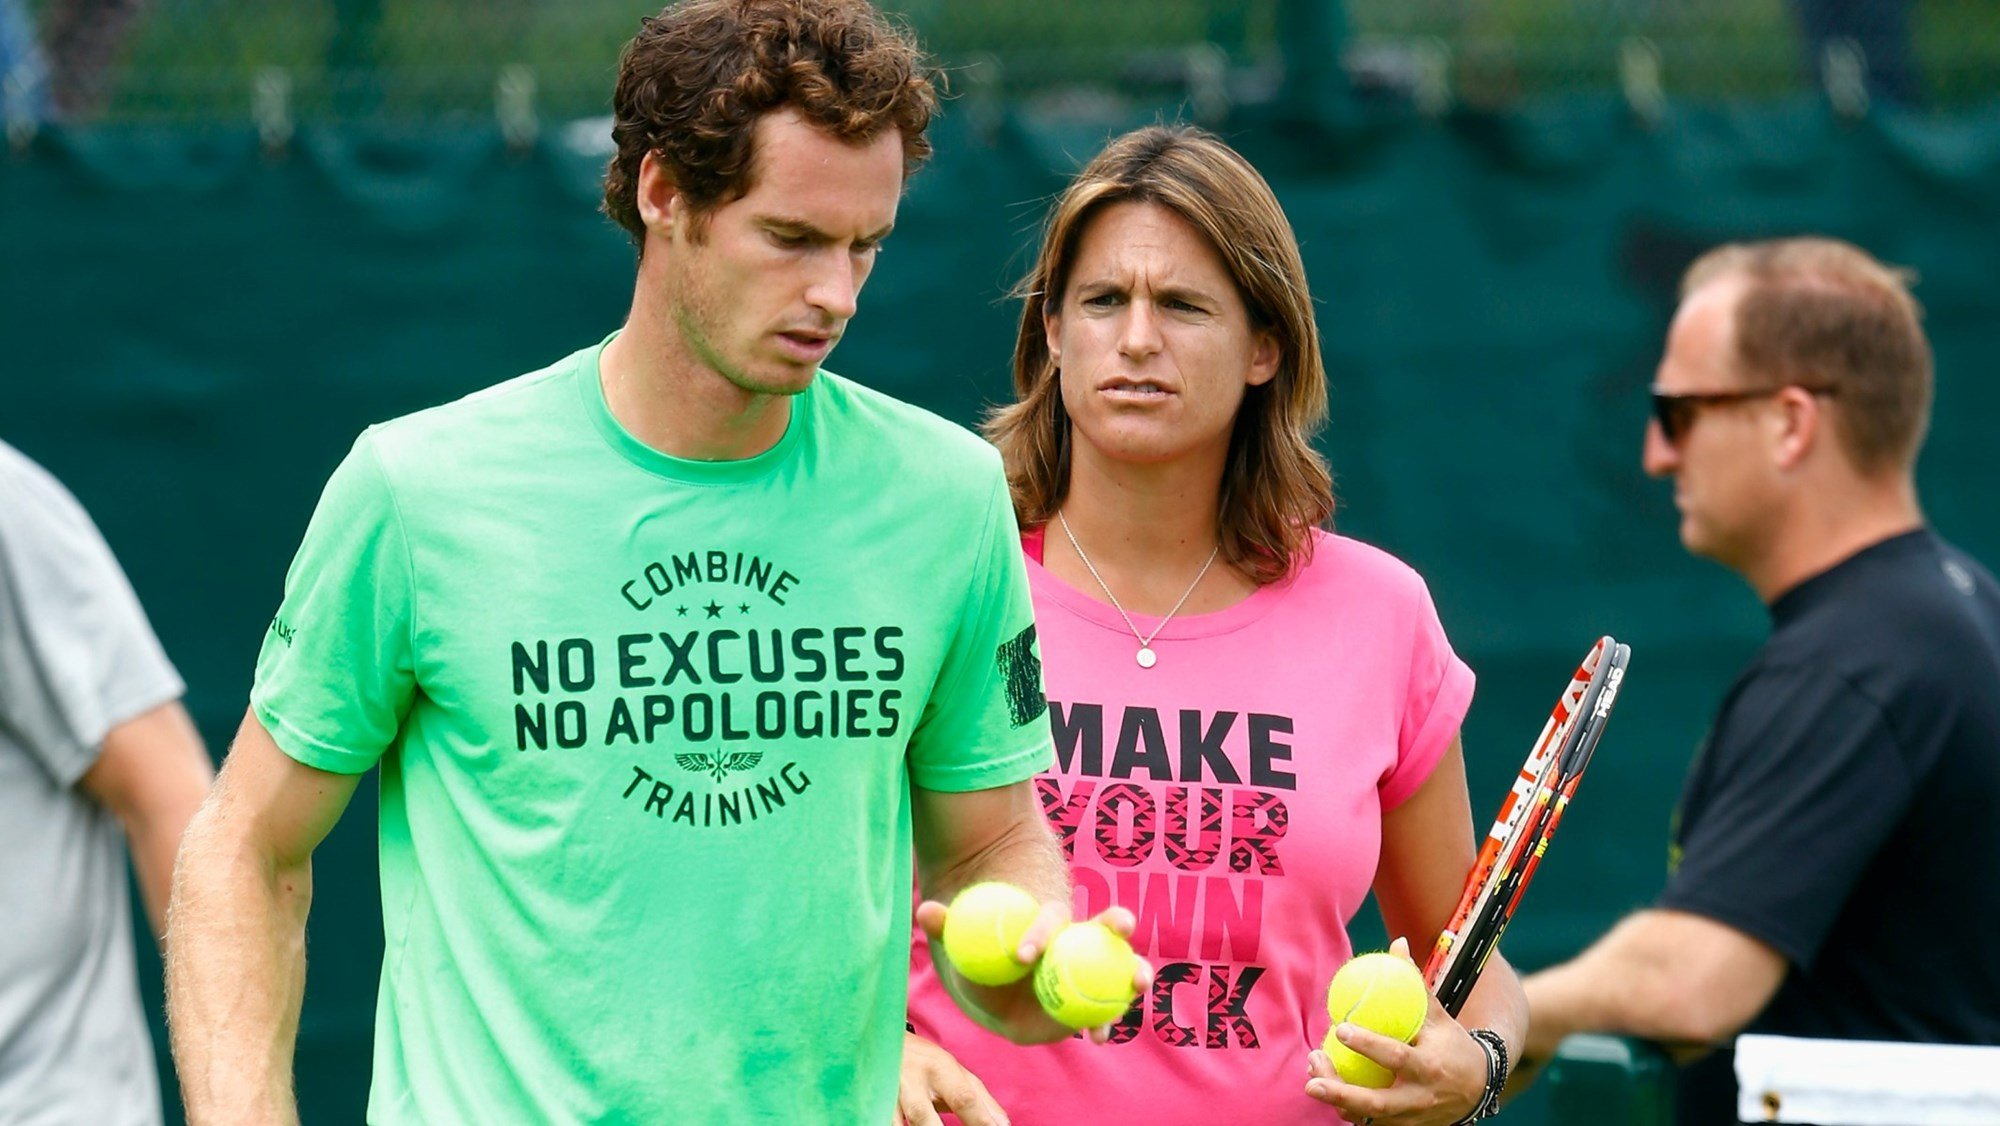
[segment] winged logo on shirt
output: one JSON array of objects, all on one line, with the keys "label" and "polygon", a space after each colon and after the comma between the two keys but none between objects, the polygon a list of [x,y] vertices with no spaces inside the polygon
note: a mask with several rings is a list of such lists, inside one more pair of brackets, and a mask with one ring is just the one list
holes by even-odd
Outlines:
[{"label": "winged logo on shirt", "polygon": [[757,767],[764,753],[754,751],[723,753],[719,751],[713,755],[701,752],[677,753],[673,756],[677,764],[686,771],[698,773],[708,773],[719,784],[729,772],[747,770]]}]

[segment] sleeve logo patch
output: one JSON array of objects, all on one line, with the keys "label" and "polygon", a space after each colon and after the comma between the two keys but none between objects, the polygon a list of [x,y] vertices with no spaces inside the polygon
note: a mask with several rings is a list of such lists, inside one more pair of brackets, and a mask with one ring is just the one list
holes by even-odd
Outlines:
[{"label": "sleeve logo patch", "polygon": [[1011,724],[1016,728],[1027,726],[1045,714],[1047,707],[1042,681],[1042,666],[1036,648],[1036,630],[1032,624],[997,649],[997,664],[1003,678]]}]

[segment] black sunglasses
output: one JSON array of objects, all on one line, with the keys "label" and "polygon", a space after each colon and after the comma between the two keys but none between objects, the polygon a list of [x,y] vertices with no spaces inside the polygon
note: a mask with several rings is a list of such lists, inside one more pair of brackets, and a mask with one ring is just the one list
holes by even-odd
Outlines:
[{"label": "black sunglasses", "polygon": [[1792,387],[1797,387],[1815,395],[1833,396],[1836,388],[1788,384],[1762,389],[1713,392],[1675,393],[1663,392],[1656,386],[1651,389],[1652,416],[1658,422],[1667,445],[1678,445],[1702,408],[1710,406],[1747,401],[1774,396]]}]

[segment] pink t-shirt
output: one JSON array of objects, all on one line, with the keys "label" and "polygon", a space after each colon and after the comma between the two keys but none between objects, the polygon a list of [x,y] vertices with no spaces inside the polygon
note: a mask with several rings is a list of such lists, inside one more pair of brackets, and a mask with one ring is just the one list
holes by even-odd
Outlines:
[{"label": "pink t-shirt", "polygon": [[[909,1015],[918,1033],[941,1043],[984,1082],[1018,1126],[1094,1122],[1142,1124],[1335,1123],[1339,1114],[1305,1096],[1307,1054],[1328,1032],[1325,985],[1352,952],[1346,929],[1376,876],[1382,814],[1418,790],[1457,733],[1473,693],[1473,673],[1452,653],[1421,577],[1394,557],[1353,540],[1319,532],[1310,566],[1218,613],[1174,618],[1155,640],[1156,667],[1136,664],[1137,643],[1116,610],[1043,570],[1038,531],[1024,535],[1057,751],[1056,768],[1035,780],[1041,803],[1072,864],[1079,918],[1122,904],[1138,916],[1135,946],[1156,968],[1156,985],[1116,1026],[1113,1043],[1018,1047],[972,1024],[945,994],[922,941],[915,946]],[[1148,633],[1158,619],[1133,618]]]}]

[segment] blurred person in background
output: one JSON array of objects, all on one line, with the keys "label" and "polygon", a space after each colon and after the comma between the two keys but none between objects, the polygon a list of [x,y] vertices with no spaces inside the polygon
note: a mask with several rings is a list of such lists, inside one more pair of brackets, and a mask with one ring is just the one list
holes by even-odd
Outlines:
[{"label": "blurred person in background", "polygon": [[48,89],[53,115],[68,122],[95,116],[105,106],[116,80],[115,63],[131,29],[146,8],[149,0],[55,0],[44,14],[44,39],[48,70]]},{"label": "blurred person in background", "polygon": [[39,123],[46,118],[46,63],[37,41],[33,22],[22,0],[0,0],[0,125],[9,125],[20,119]]},{"label": "blurred person in background", "polygon": [[185,687],[162,650],[124,573],[80,503],[47,472],[10,446],[0,442],[0,909],[0,1123],[148,1124],[163,1120],[155,1057],[139,996],[127,869],[128,851],[153,935],[163,934],[172,867],[185,828],[207,791],[213,768],[180,699]]},{"label": "blurred person in background", "polygon": [[[548,366],[453,403],[368,428],[326,485],[259,657],[251,704],[212,796],[191,828],[177,875],[168,979],[174,1048],[193,1121],[290,1121],[313,851],[343,811],[362,774],[380,765],[382,898],[386,936],[368,1117],[373,1123],[887,1121],[893,1112],[905,1008],[913,876],[940,899],[981,878],[1013,881],[1047,904],[1026,943],[1041,943],[1069,913],[1068,875],[1030,784],[1052,759],[1028,592],[1000,457],[973,434],[820,368],[848,325],[911,175],[926,157],[936,91],[920,49],[861,0],[692,0],[646,21],[621,58],[603,206],[639,247],[633,304],[621,331]],[[1024,983],[953,990],[984,1022],[1023,1042],[1064,1037]]]},{"label": "blurred person in background", "polygon": [[0,114],[9,119],[80,121],[101,112],[115,85],[117,55],[146,4],[146,0],[54,0],[43,13],[44,29],[40,43],[24,0],[0,0]]},{"label": "blurred person in background", "polygon": [[1083,911],[1118,901],[1139,914],[1134,946],[1157,967],[1154,985],[1114,1027],[1111,1043],[1020,1050],[963,1018],[936,983],[936,960],[916,955],[901,1114],[919,1124],[950,1108],[968,1123],[1331,1123],[1339,1113],[1380,1126],[1442,1126],[1490,1114],[1526,1021],[1517,978],[1494,957],[1457,1021],[1435,1002],[1413,1046],[1342,1024],[1349,1045],[1397,1072],[1395,1086],[1375,1091],[1339,1082],[1324,1052],[1327,982],[1353,952],[1347,928],[1372,889],[1389,932],[1426,954],[1456,906],[1476,849],[1459,734],[1475,678],[1452,650],[1422,578],[1388,553],[1322,529],[1334,510],[1329,469],[1310,441],[1326,415],[1327,388],[1312,304],[1292,229],[1262,176],[1218,138],[1191,127],[1150,127],[1115,139],[1053,205],[1037,263],[1018,289],[1025,299],[1013,367],[1017,399],[987,423],[1009,471],[1041,636],[1059,764],[1035,783],[1068,854]]},{"label": "blurred person in background", "polygon": [[1656,382],[1643,456],[1648,473],[1673,479],[1683,545],[1738,572],[1770,609],[1772,635],[1726,696],[1684,785],[1670,844],[1668,886],[1651,908],[1628,917],[1574,960],[1527,977],[1530,1061],[1545,1061],[1567,1034],[1591,1031],[1646,1037],[1682,1051],[1680,1120],[1692,1124],[1734,1120],[1736,1101],[1730,1052],[1695,1058],[1744,1031],[1798,1037],[2000,1045],[2000,966],[1986,946],[2000,915],[2000,883],[1987,871],[2000,843],[2000,590],[1990,572],[1930,530],[1919,505],[1913,472],[1932,406],[1932,357],[1906,277],[1841,241],[1805,238],[1720,247],[1689,268]]},{"label": "blurred person in background", "polygon": [[1846,44],[1860,51],[1864,78],[1870,95],[1906,108],[1918,105],[1924,92],[1912,45],[1913,0],[1791,0],[1790,5],[1799,26],[1806,70],[1824,84],[1828,47]]}]

